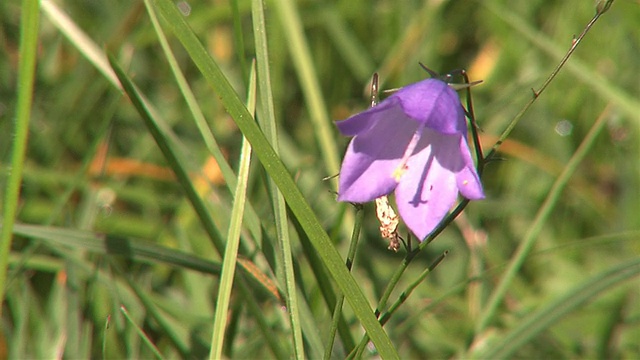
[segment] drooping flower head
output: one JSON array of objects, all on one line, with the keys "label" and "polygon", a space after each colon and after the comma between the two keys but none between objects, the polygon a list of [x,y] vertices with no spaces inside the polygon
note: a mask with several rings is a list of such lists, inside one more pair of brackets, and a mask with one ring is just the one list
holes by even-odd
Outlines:
[{"label": "drooping flower head", "polygon": [[475,200],[484,198],[482,186],[471,156],[467,139],[467,128],[464,111],[457,93],[444,81],[434,78],[430,78],[404,87],[377,105],[336,124],[343,135],[353,136],[345,155],[340,173],[338,200],[359,203],[368,202],[394,191],[399,214],[407,226],[421,241],[428,236],[447,214],[455,202],[459,193],[467,199]]}]

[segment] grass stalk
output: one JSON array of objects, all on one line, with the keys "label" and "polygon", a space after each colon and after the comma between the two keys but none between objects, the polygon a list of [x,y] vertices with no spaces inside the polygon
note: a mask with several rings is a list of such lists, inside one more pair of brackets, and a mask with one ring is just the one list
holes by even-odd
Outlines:
[{"label": "grass stalk", "polygon": [[[2,218],[2,229],[0,235],[0,304],[4,303],[9,255],[13,237],[13,230],[18,210],[21,184],[28,139],[29,123],[30,123],[36,62],[36,54],[39,24],[39,12],[40,4],[38,0],[23,0],[20,24],[20,58],[18,72],[18,85],[15,123],[9,174],[4,195],[4,204]],[[3,307],[0,307],[1,316]]]}]

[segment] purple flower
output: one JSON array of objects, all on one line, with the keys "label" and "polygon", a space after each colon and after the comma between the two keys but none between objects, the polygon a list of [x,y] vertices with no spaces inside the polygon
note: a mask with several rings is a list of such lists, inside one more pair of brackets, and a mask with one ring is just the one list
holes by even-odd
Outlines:
[{"label": "purple flower", "polygon": [[340,175],[338,200],[359,203],[368,202],[394,191],[399,214],[408,227],[421,241],[429,235],[449,211],[457,199],[459,193],[468,199],[475,200],[484,198],[482,186],[471,156],[467,139],[467,129],[464,111],[456,92],[441,80],[431,78],[404,87],[377,105],[336,124],[341,133],[348,136],[354,136],[349,145],[342,164]]}]

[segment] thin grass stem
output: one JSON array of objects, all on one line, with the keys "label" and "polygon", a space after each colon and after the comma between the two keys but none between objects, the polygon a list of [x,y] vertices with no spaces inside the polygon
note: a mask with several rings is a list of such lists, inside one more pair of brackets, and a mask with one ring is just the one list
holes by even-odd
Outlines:
[{"label": "thin grass stem", "polygon": [[609,113],[608,107],[598,118],[589,131],[574,154],[569,161],[560,175],[556,180],[538,211],[523,240],[518,247],[514,255],[509,263],[508,268],[490,297],[488,303],[482,311],[476,326],[476,333],[478,334],[485,330],[492,320],[495,318],[498,307],[502,302],[507,292],[508,288],[523,265],[526,259],[533,248],[544,225],[558,202],[563,191],[580,163],[584,158],[593,145],[596,138],[604,127]]},{"label": "thin grass stem", "polygon": [[[242,220],[245,208],[248,181],[251,158],[251,146],[243,136],[238,177],[231,214],[231,220],[226,241],[219,287],[217,295],[213,326],[211,346],[209,355],[209,359],[221,359],[222,355],[232,287],[233,286],[240,240],[240,233],[242,229]],[[247,106],[250,112],[255,112],[256,94],[256,88],[255,65],[250,73]]]},{"label": "thin grass stem", "polygon": [[135,322],[131,317],[125,306],[120,306],[120,310],[127,320],[133,326],[137,333],[143,341],[143,342],[152,352],[158,359],[164,359],[164,357],[159,351],[155,345],[144,332]]},{"label": "thin grass stem", "polygon": [[[39,14],[40,2],[36,0],[24,0],[21,7],[19,62],[18,67],[18,85],[15,124],[9,174],[4,195],[4,205],[2,217],[2,228],[0,236],[0,305],[4,302],[6,287],[7,271],[9,255],[13,238],[13,230],[18,210],[20,191],[27,146],[33,94],[39,22]],[[0,316],[4,307],[0,306]]]}]

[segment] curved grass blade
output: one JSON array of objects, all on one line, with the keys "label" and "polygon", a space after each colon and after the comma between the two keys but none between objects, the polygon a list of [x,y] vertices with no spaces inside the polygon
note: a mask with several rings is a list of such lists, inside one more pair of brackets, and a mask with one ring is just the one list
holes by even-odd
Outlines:
[{"label": "curved grass blade", "polygon": [[[162,123],[151,113],[149,106],[130,79],[116,62],[114,58],[109,56],[110,62],[124,89],[158,145],[167,161],[175,173],[179,183],[183,188],[201,223],[219,254],[224,253],[224,246],[221,235],[212,218],[203,200],[199,195],[184,166],[184,162],[179,160],[181,156],[174,147],[168,132],[164,128]],[[252,315],[256,318],[267,341],[277,358],[284,358],[283,351],[270,328],[263,326],[264,321],[264,315],[259,308],[247,285],[243,282],[239,282],[240,296],[248,302]],[[253,119],[244,105],[240,103],[246,114],[247,118]],[[251,124],[256,125],[252,120],[248,120]]]},{"label": "curved grass blade", "polygon": [[133,292],[138,299],[144,306],[145,311],[158,325],[162,330],[164,334],[168,337],[182,357],[186,358],[190,357],[189,347],[177,331],[174,317],[173,325],[170,317],[164,314],[158,306],[153,302],[148,294],[140,288],[141,287],[137,284],[123,272],[115,262],[111,262],[111,267],[125,280],[128,286]]},{"label": "curved grass blade", "polygon": [[[203,139],[208,150],[215,160],[219,167],[227,187],[233,196],[237,183],[237,179],[233,170],[225,158],[219,146],[208,125],[204,115],[186,79],[183,74],[163,32],[155,12],[149,0],[144,1],[153,26],[170,68],[171,69],[181,93],[185,100],[191,113],[193,119]],[[251,233],[252,237],[259,243],[261,243],[261,235],[260,222],[259,218],[251,204],[247,202],[245,210],[244,221],[245,225]]]},{"label": "curved grass blade", "polygon": [[603,113],[597,119],[565,167],[552,186],[542,205],[538,210],[534,220],[511,260],[505,273],[492,293],[485,307],[482,311],[476,326],[476,333],[483,331],[490,323],[496,314],[498,307],[502,302],[506,295],[509,286],[515,278],[531,251],[543,229],[543,226],[550,216],[553,210],[557,204],[563,191],[567,185],[571,177],[576,171],[579,165],[594,144],[597,136],[604,127],[608,118],[608,106]]},{"label": "curved grass blade", "polygon": [[622,285],[626,281],[640,274],[640,259],[635,259],[607,270],[593,277],[578,287],[568,292],[564,295],[533,314],[523,321],[514,329],[501,338],[497,344],[491,344],[491,349],[480,354],[472,354],[474,358],[487,359],[494,359],[511,358],[518,349],[546,329],[560,320],[567,314],[599,296],[604,294],[611,288]]},{"label": "curved grass blade", "polygon": [[220,264],[194,256],[176,249],[172,249],[143,241],[136,241],[124,238],[98,234],[87,231],[47,226],[16,224],[13,233],[22,236],[39,239],[48,244],[60,245],[71,248],[84,249],[96,254],[120,256],[137,261],[163,263],[208,274],[220,275]]},{"label": "curved grass blade", "polygon": [[121,312],[129,322],[133,326],[140,337],[147,346],[158,359],[164,359],[164,358],[155,345],[151,341],[141,328],[140,328],[130,316],[128,312],[124,306],[120,307]]},{"label": "curved grass blade", "polygon": [[282,193],[290,209],[297,218],[329,271],[347,299],[355,313],[370,336],[381,356],[385,358],[397,358],[398,354],[374,315],[372,309],[357,283],[347,270],[342,259],[330,239],[281,161],[243,104],[227,79],[199,41],[173,3],[167,0],[154,0],[155,4],[204,76],[220,97],[225,107],[242,132],[246,136],[267,173],[271,176]]}]

